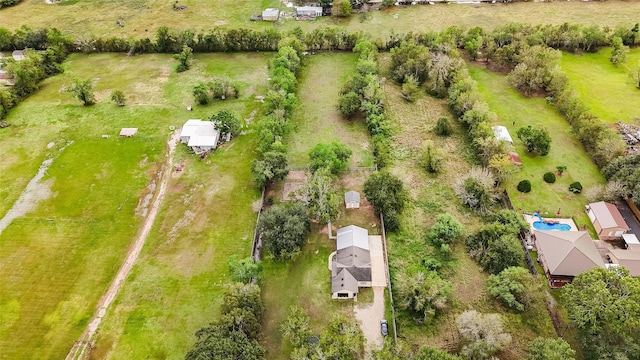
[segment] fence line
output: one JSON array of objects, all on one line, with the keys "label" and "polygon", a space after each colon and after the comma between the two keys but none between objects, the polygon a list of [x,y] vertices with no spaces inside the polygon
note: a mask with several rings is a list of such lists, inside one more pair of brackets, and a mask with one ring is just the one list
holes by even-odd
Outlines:
[{"label": "fence line", "polygon": [[392,287],[390,277],[389,267],[388,256],[386,241],[386,233],[384,221],[382,213],[380,215],[380,219],[382,231],[383,249],[384,254],[385,258],[385,269],[388,287],[391,307],[392,313],[392,321],[394,333],[394,343],[397,347],[397,329],[395,311],[393,298],[392,291]]},{"label": "fence line", "polygon": [[[258,215],[256,220],[256,224],[254,228],[253,244],[252,245],[251,256],[254,263],[260,261],[261,255],[261,236],[258,232],[258,226],[262,210],[264,205],[265,195],[265,188],[263,188],[260,201],[260,207],[258,211]],[[252,281],[253,283],[253,278]]]}]

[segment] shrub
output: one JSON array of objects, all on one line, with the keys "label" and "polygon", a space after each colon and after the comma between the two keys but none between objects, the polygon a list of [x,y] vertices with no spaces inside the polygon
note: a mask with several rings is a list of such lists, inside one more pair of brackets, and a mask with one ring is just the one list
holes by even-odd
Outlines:
[{"label": "shrub", "polygon": [[522,181],[518,183],[517,188],[518,191],[525,193],[529,193],[531,190],[531,182],[528,180],[522,180]]},{"label": "shrub", "polygon": [[581,193],[581,192],[583,188],[580,182],[574,182],[569,185],[569,191],[570,191],[577,194],[577,193]]},{"label": "shrub", "polygon": [[435,131],[436,135],[441,136],[449,136],[452,132],[452,130],[448,120],[446,117],[440,117],[437,122],[435,129]]},{"label": "shrub", "polygon": [[544,174],[543,178],[546,183],[553,183],[556,181],[556,177],[552,172],[548,172]]}]

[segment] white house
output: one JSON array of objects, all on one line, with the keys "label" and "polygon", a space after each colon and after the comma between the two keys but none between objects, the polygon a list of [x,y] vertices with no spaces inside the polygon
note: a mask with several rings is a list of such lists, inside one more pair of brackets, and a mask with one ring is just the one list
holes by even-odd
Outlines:
[{"label": "white house", "polygon": [[25,59],[26,57],[24,50],[15,50],[12,52],[12,56],[15,61],[20,61]]},{"label": "white house", "polygon": [[181,130],[180,137],[181,142],[187,144],[197,155],[215,149],[217,145],[219,137],[219,131],[215,129],[213,122],[193,119],[189,119],[183,126]]},{"label": "white house", "polygon": [[508,142],[512,144],[513,142],[512,138],[509,133],[508,129],[504,126],[503,126],[497,125],[499,126],[492,126],[492,130],[493,130],[495,136],[498,140]]}]

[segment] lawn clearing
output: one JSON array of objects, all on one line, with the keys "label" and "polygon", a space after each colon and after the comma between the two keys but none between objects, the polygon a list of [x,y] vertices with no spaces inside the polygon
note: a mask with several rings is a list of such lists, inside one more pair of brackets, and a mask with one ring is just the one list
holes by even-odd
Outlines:
[{"label": "lawn clearing", "polygon": [[586,53],[579,55],[564,53],[561,59],[562,70],[569,76],[571,86],[580,94],[582,100],[592,113],[608,123],[614,123],[618,121],[629,123],[640,120],[640,108],[638,104],[640,100],[640,90],[637,89],[631,76],[632,72],[640,67],[640,48],[633,49],[628,55],[627,62],[619,67],[614,66],[609,60],[611,49],[607,48],[595,53]]},{"label": "lawn clearing", "polygon": [[[596,165],[586,153],[567,121],[557,113],[553,107],[547,104],[543,98],[526,98],[509,85],[506,76],[489,71],[482,65],[470,64],[469,68],[472,78],[478,82],[478,88],[484,99],[498,116],[498,124],[507,127],[514,140],[514,145],[523,162],[522,169],[510,176],[504,185],[508,192],[515,208],[519,211],[533,212],[539,210],[544,217],[572,217],[580,229],[590,223],[584,207],[588,202],[584,195],[588,188],[605,182]],[[546,157],[526,153],[521,141],[515,135],[518,128],[529,125],[536,127],[545,127],[550,133],[552,140],[550,152]],[[563,176],[557,176],[555,184],[547,184],[542,178],[545,172],[555,172],[558,165],[567,165],[567,170]],[[517,183],[525,179],[531,180],[532,191],[526,194],[516,191]],[[584,186],[582,194],[574,194],[568,191],[568,185],[577,180]]]},{"label": "lawn clearing", "polygon": [[279,6],[282,11],[288,9],[276,0],[247,1],[181,0],[176,4],[187,6],[183,11],[172,11],[173,2],[162,2],[146,0],[128,0],[124,1],[106,0],[67,0],[55,5],[47,5],[44,0],[24,0],[20,4],[0,10],[0,24],[12,30],[24,25],[32,27],[54,26],[67,33],[77,36],[93,35],[97,36],[144,37],[154,37],[158,27],[165,26],[182,30],[189,29],[197,32],[210,29],[216,26],[245,27],[256,29],[279,28],[290,30],[296,27],[308,30],[321,26],[333,25],[344,26],[353,31],[363,31],[376,37],[385,39],[393,33],[405,33],[410,31],[441,30],[451,26],[467,27],[481,26],[491,28],[513,22],[551,24],[574,23],[615,27],[620,24],[630,27],[638,21],[636,14],[640,13],[640,1],[515,3],[509,4],[446,4],[393,7],[383,11],[372,11],[364,15],[355,14],[345,19],[327,17],[312,21],[285,20],[284,24],[267,22],[249,22],[251,15],[260,13],[265,8]]},{"label": "lawn clearing", "polygon": [[297,167],[303,167],[309,164],[308,152],[318,143],[330,143],[334,141],[341,142],[348,146],[353,152],[350,162],[350,166],[364,166],[368,167],[373,165],[373,158],[369,148],[369,138],[364,121],[356,119],[350,120],[344,119],[336,107],[338,103],[339,93],[344,83],[354,74],[357,55],[340,53],[320,53],[307,57],[299,78],[299,87],[298,92],[299,104],[294,113],[292,122],[294,127],[293,133],[287,139],[289,162],[290,166]]},{"label": "lawn clearing", "polygon": [[[394,138],[396,160],[390,170],[403,180],[410,193],[410,201],[401,218],[401,231],[388,235],[389,258],[392,275],[400,269],[424,270],[422,260],[436,260],[446,264],[440,272],[452,285],[452,299],[448,310],[431,324],[418,326],[407,312],[396,310],[399,336],[413,346],[433,345],[451,352],[457,352],[458,333],[455,323],[456,315],[471,308],[481,312],[497,312],[502,314],[505,320],[505,330],[513,335],[515,341],[499,357],[506,359],[522,359],[529,341],[538,335],[555,336],[554,330],[545,310],[522,314],[512,313],[506,310],[489,296],[485,289],[487,276],[477,264],[466,253],[466,249],[462,243],[453,245],[452,262],[443,261],[438,250],[425,241],[424,237],[438,214],[447,212],[455,216],[465,227],[467,234],[474,232],[482,225],[481,220],[462,205],[452,187],[460,175],[468,172],[474,159],[464,131],[456,120],[452,119],[444,101],[424,95],[414,103],[408,103],[401,98],[399,86],[388,81],[383,86],[386,96],[386,113],[399,130]],[[426,140],[433,140],[445,159],[443,172],[432,176],[419,166],[420,146]],[[437,137],[433,131],[439,117],[448,117],[454,130],[450,137]],[[389,63],[389,56],[383,55],[380,63]]]},{"label": "lawn clearing", "polygon": [[[0,330],[1,358],[62,358],[82,332],[93,314],[95,304],[110,284],[142,222],[136,212],[141,196],[152,191],[148,186],[158,171],[168,139],[170,125],[180,126],[188,117],[207,116],[223,108],[231,108],[244,118],[260,105],[250,95],[265,89],[267,56],[259,54],[217,55],[198,56],[192,71],[176,75],[172,70],[175,61],[165,54],[127,57],[123,54],[73,55],[64,65],[66,73],[44,80],[41,89],[12,110],[7,120],[12,126],[0,131],[0,150],[5,155],[0,162],[0,179],[2,183],[0,214],[4,215],[37,171],[43,159],[56,157],[42,180],[51,186],[52,195],[26,216],[15,219],[0,236],[0,310],[3,315]],[[226,239],[242,234],[241,229],[252,231],[255,217],[251,212],[251,197],[258,197],[249,185],[249,163],[252,156],[253,141],[249,135],[231,143],[218,156],[238,168],[224,180],[235,187],[230,192],[242,194],[229,208],[243,220],[227,229],[211,220],[203,221]],[[192,103],[190,84],[203,77],[224,74],[238,74],[246,97],[224,103],[219,102],[187,113],[184,106]],[[100,103],[91,107],[82,107],[67,94],[59,91],[75,76],[94,79],[96,94]],[[198,323],[174,336],[180,345],[165,339],[173,356],[182,357],[193,341],[193,332],[206,323],[197,313],[193,315]],[[122,89],[127,97],[127,107],[119,108],[105,99],[113,88]],[[140,341],[136,349],[117,358],[138,358],[152,346],[152,342]],[[194,176],[201,185],[204,177],[221,188],[224,181],[208,176],[209,166],[202,166]],[[138,135],[132,138],[118,138],[120,127],[139,127]],[[223,251],[247,254],[251,243],[247,241]],[[180,313],[180,308],[156,303],[167,314]],[[188,259],[193,249],[180,247],[175,255]],[[209,299],[194,298],[203,307],[210,307]],[[216,186],[203,189],[211,198],[216,192]],[[203,263],[211,262],[214,254],[209,251]],[[70,140],[74,141],[62,152],[57,151]],[[149,304],[143,293],[136,300]],[[182,157],[192,159],[183,148]],[[215,276],[222,277],[224,273],[218,269]],[[139,332],[153,334],[136,327]],[[225,65],[216,70],[216,63]],[[236,184],[236,174],[242,181]],[[165,295],[171,303],[176,300]],[[112,341],[107,348],[116,347]],[[181,313],[180,319],[189,319]]]}]

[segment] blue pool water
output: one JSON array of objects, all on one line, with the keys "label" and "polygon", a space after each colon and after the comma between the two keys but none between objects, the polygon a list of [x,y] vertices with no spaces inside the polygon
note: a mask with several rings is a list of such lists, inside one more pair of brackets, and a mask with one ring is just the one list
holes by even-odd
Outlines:
[{"label": "blue pool water", "polygon": [[538,230],[554,230],[567,231],[571,230],[571,226],[567,224],[551,224],[545,223],[541,221],[537,221],[533,222],[533,227]]}]

